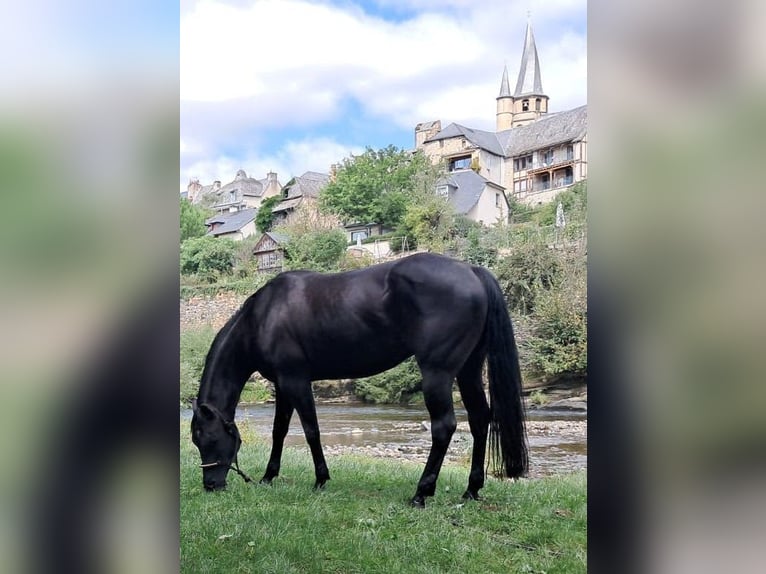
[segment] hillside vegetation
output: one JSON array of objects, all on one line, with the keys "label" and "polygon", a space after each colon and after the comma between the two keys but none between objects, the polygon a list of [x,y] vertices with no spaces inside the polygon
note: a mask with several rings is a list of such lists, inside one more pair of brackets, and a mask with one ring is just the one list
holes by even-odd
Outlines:
[{"label": "hillside vegetation", "polygon": [[[584,181],[560,193],[552,203],[532,208],[512,202],[510,224],[486,227],[456,215],[447,201],[431,192],[438,170],[413,170],[392,148],[379,155],[386,169],[406,168],[410,183],[404,196],[386,188],[391,205],[398,205],[395,231],[390,235],[392,243],[438,252],[490,269],[500,281],[514,323],[526,386],[537,386],[562,381],[587,382],[587,185]],[[305,206],[276,230],[290,238],[285,248],[285,269],[305,268],[328,272],[341,271],[373,264],[373,260],[349,256],[343,234],[339,229],[342,214],[354,200],[352,182],[365,180],[359,169],[373,169],[377,155],[367,154],[359,166],[347,161],[348,177],[344,179],[342,167],[338,179],[343,185],[330,188],[332,199],[321,196],[317,206]],[[252,293],[274,276],[258,272],[251,253],[258,236],[235,242],[207,237],[189,238],[181,246],[181,298],[231,291],[245,295]],[[402,402],[419,400],[419,375],[414,361],[408,361],[393,370],[355,383],[356,395],[369,402]],[[182,400],[194,395],[202,362],[213,333],[182,335]],[[566,226],[556,227],[556,212],[559,201],[563,208]],[[261,382],[255,395],[263,397],[267,387]],[[366,184],[360,197],[374,196]],[[340,213],[328,211],[333,205],[341,205]],[[377,176],[373,181],[385,181]]]}]

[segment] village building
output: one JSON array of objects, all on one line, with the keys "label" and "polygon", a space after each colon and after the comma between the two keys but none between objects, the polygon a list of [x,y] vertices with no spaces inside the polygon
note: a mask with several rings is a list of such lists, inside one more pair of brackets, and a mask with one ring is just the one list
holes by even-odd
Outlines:
[{"label": "village building", "polygon": [[271,196],[280,195],[282,187],[277,178],[277,173],[269,172],[266,178],[259,180],[249,177],[245,171],[241,169],[236,172],[234,180],[222,186],[220,181],[215,181],[211,184],[206,186],[201,185],[197,179],[191,180],[187,187],[186,198],[194,204],[202,204],[220,213],[234,212],[246,209],[255,209],[259,208],[263,200]]},{"label": "village building", "polygon": [[[437,192],[449,194],[458,211],[471,219],[488,225],[508,218],[508,198],[512,197],[521,203],[535,205],[549,202],[561,191],[587,178],[587,106],[581,106],[571,110],[553,113],[549,112],[549,97],[543,91],[539,60],[532,28],[528,22],[517,81],[512,92],[506,65],[503,70],[499,94],[496,99],[496,127],[495,132],[471,128],[454,122],[442,129],[441,119],[420,123],[415,128],[415,148],[425,153],[434,164],[443,163],[450,176],[446,182],[439,182]],[[457,204],[450,195],[461,188],[459,184],[463,181],[472,191],[456,194]],[[479,193],[475,187],[479,182],[469,171],[486,181],[484,189]],[[475,197],[475,205],[466,211],[466,197]]]}]

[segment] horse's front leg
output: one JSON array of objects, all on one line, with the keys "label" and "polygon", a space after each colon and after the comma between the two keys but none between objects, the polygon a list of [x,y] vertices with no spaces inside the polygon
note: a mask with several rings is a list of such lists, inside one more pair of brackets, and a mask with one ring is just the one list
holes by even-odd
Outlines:
[{"label": "horse's front leg", "polygon": [[284,397],[277,384],[275,387],[275,413],[273,425],[272,442],[272,449],[268,464],[264,475],[260,482],[264,484],[270,484],[274,478],[278,476],[280,469],[284,440],[289,428],[291,417],[294,409],[288,397]]},{"label": "horse's front leg", "polygon": [[283,390],[289,397],[300,418],[304,433],[311,452],[315,468],[316,481],[314,488],[321,489],[330,478],[329,472],[322,449],[314,399],[312,392],[310,379],[289,379],[283,386]]}]

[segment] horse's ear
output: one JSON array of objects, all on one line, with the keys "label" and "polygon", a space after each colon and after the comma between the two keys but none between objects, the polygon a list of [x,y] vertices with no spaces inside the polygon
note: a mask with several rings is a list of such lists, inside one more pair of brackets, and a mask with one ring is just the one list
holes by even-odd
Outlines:
[{"label": "horse's ear", "polygon": [[211,419],[215,418],[215,414],[211,408],[203,403],[198,405],[198,411],[197,409],[198,414],[207,419]]}]

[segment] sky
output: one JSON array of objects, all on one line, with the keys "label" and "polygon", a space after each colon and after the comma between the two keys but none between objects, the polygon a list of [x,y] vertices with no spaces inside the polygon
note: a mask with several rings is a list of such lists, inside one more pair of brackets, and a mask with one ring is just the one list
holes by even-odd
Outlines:
[{"label": "sky", "polygon": [[180,27],[180,190],[196,177],[204,186],[216,180],[228,183],[239,169],[260,180],[273,170],[282,184],[308,170],[329,173],[330,165],[370,147],[377,149],[391,145],[404,149],[414,148],[414,128],[417,123],[439,119],[444,127],[454,122],[478,129],[494,130],[496,102],[504,65],[508,66],[511,89],[516,83],[527,21],[531,21],[540,60],[542,81],[551,113],[587,104],[586,0],[363,0],[182,0]]}]

